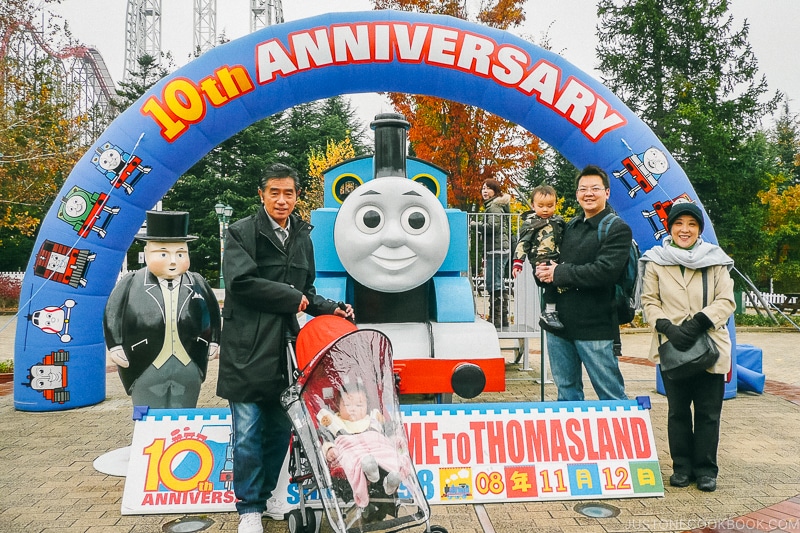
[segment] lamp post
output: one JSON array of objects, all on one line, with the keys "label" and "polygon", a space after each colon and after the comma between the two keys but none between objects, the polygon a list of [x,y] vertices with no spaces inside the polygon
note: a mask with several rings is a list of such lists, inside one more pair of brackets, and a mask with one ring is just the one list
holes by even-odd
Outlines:
[{"label": "lamp post", "polygon": [[214,208],[216,214],[219,222],[220,242],[220,265],[219,286],[220,290],[225,288],[222,267],[224,256],[225,239],[229,221],[233,211],[232,207],[221,203],[217,203]]}]

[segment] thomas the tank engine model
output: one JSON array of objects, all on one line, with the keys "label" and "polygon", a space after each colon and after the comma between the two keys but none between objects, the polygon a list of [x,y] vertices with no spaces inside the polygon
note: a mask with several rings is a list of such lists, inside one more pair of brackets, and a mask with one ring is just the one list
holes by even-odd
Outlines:
[{"label": "thomas the tank engine model", "polygon": [[470,398],[486,391],[504,390],[504,360],[500,354],[498,336],[493,326],[477,317],[468,271],[468,237],[466,212],[446,208],[446,173],[432,164],[406,156],[406,134],[410,124],[399,114],[380,114],[371,125],[375,132],[375,155],[346,161],[325,171],[325,205],[312,213],[318,291],[329,298],[353,302],[359,327],[377,329],[386,334],[393,343],[395,371],[400,379],[400,393],[454,393]]}]

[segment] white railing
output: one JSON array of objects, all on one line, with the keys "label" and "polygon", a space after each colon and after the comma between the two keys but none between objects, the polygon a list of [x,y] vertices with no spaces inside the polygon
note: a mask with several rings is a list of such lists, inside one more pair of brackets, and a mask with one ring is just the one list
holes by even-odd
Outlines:
[{"label": "white railing", "polygon": [[[770,293],[762,292],[761,297],[767,302],[771,304],[781,304],[785,303],[788,297],[784,294],[776,293]],[[753,292],[748,292],[748,298],[745,298],[745,303],[747,307],[752,307],[752,301],[758,301],[758,296]]]},{"label": "white railing", "polygon": [[22,280],[24,276],[24,272],[20,272],[19,271],[15,272],[0,272],[0,278],[9,278]]},{"label": "white railing", "polygon": [[[516,339],[519,343],[519,354],[525,368],[528,368],[529,340],[540,336],[539,318],[540,314],[539,289],[533,278],[533,270],[526,260],[522,271],[515,280],[511,274],[513,259],[513,250],[509,249],[502,256],[506,263],[502,290],[495,292],[487,289],[484,273],[485,261],[484,246],[487,238],[492,239],[491,230],[481,224],[484,219],[485,213],[468,213],[469,233],[470,275],[472,283],[476,312],[485,320],[493,324],[491,310],[498,306],[503,310],[507,310],[507,326],[502,320],[495,325],[500,339]],[[503,231],[508,235],[517,236],[520,223],[520,214],[496,214],[501,218]]]}]

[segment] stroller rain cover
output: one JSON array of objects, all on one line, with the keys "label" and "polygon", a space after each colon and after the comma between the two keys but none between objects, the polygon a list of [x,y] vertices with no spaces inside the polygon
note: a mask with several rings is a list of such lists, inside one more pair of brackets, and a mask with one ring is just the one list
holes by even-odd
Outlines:
[{"label": "stroller rain cover", "polygon": [[302,370],[294,383],[285,392],[282,400],[315,480],[319,495],[332,528],[337,532],[378,531],[398,531],[429,521],[430,509],[417,477],[409,452],[407,438],[401,419],[393,371],[391,342],[382,332],[369,329],[358,330],[346,320],[332,316],[322,316],[311,320],[301,329],[297,339],[297,366]]}]

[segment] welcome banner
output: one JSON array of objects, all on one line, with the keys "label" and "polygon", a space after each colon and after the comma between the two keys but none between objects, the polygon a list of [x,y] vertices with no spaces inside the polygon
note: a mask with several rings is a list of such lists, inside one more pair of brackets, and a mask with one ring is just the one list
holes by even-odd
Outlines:
[{"label": "welcome banner", "polygon": [[513,501],[584,499],[663,496],[663,484],[649,414],[637,401],[605,401],[593,402],[465,404],[461,405],[403,406],[403,418],[409,437],[409,446],[423,490],[431,503],[446,503],[471,501],[483,503]]},{"label": "welcome banner", "polygon": [[[403,420],[409,439],[409,447],[425,497],[433,504],[585,499],[663,496],[663,484],[645,396],[641,401],[624,401],[418,405],[401,405]],[[230,411],[226,409],[187,409],[183,410],[151,410],[135,425],[121,514],[155,514],[235,511]],[[288,503],[299,503],[298,486],[288,486]],[[319,497],[314,493],[306,496],[313,501]]]}]

